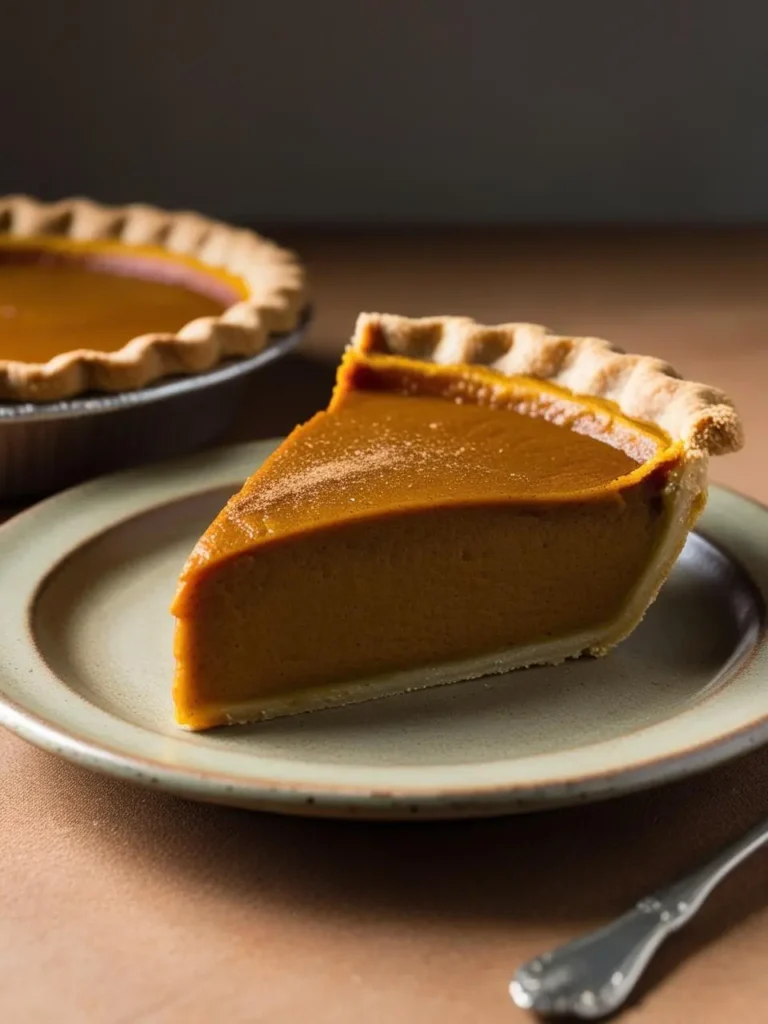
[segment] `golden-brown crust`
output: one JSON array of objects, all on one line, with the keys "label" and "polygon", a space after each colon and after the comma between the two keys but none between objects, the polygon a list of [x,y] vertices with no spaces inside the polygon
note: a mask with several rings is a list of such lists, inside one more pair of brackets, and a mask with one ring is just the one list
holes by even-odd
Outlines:
[{"label": "golden-brown crust", "polygon": [[670,365],[654,357],[626,354],[602,339],[564,337],[551,334],[542,326],[518,322],[486,327],[466,317],[443,316],[415,319],[386,314],[360,314],[351,346],[363,352],[397,355],[441,364],[465,363],[479,365],[510,375],[523,375],[551,382],[572,392],[611,401],[629,418],[656,424],[674,439],[681,441],[692,454],[713,455],[737,451],[743,444],[743,427],[733,404],[722,392],[702,384],[683,380]]},{"label": "golden-brown crust", "polygon": [[254,233],[189,212],[170,212],[139,204],[111,208],[80,197],[47,204],[26,195],[0,196],[0,235],[19,239],[50,236],[81,242],[117,242],[129,245],[162,247],[168,254],[192,258],[242,279],[247,289],[247,297],[226,309],[220,316],[195,319],[173,334],[147,334],[131,340],[115,354],[81,350],[62,353],[43,364],[0,359],[0,398],[39,402],[61,400],[92,390],[117,392],[137,389],[169,374],[205,372],[226,357],[255,355],[269,343],[270,336],[295,329],[307,302],[303,269],[294,255]]}]

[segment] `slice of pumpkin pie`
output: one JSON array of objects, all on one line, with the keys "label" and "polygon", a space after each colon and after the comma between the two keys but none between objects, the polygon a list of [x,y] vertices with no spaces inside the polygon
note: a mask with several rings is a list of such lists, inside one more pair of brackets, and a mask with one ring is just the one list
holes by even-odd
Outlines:
[{"label": "slice of pumpkin pie", "polygon": [[712,388],[681,380],[667,364],[653,358],[623,354],[604,341],[551,336],[541,327],[518,323],[487,328],[463,317],[410,318],[363,314],[341,364],[330,406],[294,431],[227,504],[194,548],[182,572],[172,611],[176,617],[174,697],[178,722],[192,730],[322,708],[609,650],[635,629],[669,572],[706,500],[708,456],[737,450],[743,441],[739,419],[729,399]]}]

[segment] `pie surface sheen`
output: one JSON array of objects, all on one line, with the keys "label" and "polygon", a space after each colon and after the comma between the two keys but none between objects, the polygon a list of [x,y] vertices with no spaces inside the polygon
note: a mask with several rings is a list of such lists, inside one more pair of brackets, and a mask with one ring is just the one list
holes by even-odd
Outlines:
[{"label": "pie surface sheen", "polygon": [[205,372],[227,357],[254,355],[270,343],[270,336],[296,328],[306,303],[303,273],[294,256],[255,234],[191,213],[170,213],[146,206],[104,207],[83,198],[47,204],[25,196],[0,197],[0,400],[56,401],[94,390],[111,392],[138,389],[165,375]]},{"label": "pie surface sheen", "polygon": [[364,314],[342,362],[330,406],[294,431],[221,511],[187,559],[174,602],[176,671],[174,695],[178,723],[196,729],[349,703],[588,653],[602,655],[634,629],[665,579],[705,501],[708,456],[739,448],[742,428],[729,400],[713,389],[681,380],[662,361],[623,354],[599,340],[559,338],[527,323],[484,327],[464,318],[413,319]]}]

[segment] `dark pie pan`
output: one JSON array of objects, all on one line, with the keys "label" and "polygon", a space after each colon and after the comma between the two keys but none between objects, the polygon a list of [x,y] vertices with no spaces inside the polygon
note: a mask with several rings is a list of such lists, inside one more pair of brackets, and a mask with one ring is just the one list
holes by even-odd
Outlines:
[{"label": "dark pie pan", "polygon": [[270,339],[267,347],[253,357],[227,361],[203,374],[166,378],[139,390],[114,394],[86,394],[73,399],[49,403],[0,402],[0,502],[7,504],[38,498],[106,472],[190,453],[217,439],[233,424],[252,385],[252,379],[265,365],[283,356],[298,344],[310,319],[307,311],[295,332]]}]

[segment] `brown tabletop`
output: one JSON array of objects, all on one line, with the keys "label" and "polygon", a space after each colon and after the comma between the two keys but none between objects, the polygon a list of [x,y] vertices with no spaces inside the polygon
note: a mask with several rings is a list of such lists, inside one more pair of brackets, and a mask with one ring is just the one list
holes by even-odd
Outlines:
[{"label": "brown tabletop", "polygon": [[[129,1024],[252,1022],[268,1024],[489,1024],[528,1019],[506,997],[508,978],[518,962],[615,914],[768,812],[768,751],[760,751],[695,779],[592,807],[480,822],[392,825],[303,820],[197,805],[97,776],[38,751],[0,730],[0,1021]],[[333,375],[332,364],[361,309],[414,314],[465,313],[490,322],[525,318],[565,332],[605,335],[628,349],[662,354],[687,375],[724,387],[739,404],[751,442],[744,452],[714,465],[714,478],[768,502],[768,416],[759,393],[768,380],[768,231],[675,233],[580,233],[284,234],[311,265],[318,316],[304,353],[266,369],[233,438],[278,435],[325,402]],[[754,856],[718,890],[696,920],[661,951],[625,1020],[675,1024],[691,1015],[699,1024],[768,1021],[768,858],[768,852]]]}]

